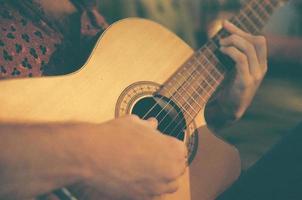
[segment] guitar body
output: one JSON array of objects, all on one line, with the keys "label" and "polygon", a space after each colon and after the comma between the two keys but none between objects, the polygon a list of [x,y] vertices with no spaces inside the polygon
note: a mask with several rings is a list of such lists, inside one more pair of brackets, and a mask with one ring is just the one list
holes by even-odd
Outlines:
[{"label": "guitar body", "polygon": [[[127,19],[116,23],[106,30],[98,42],[86,64],[78,71],[68,75],[53,77],[48,77],[0,81],[0,122],[22,122],[72,122],[77,121],[99,123],[124,115],[127,111],[127,90],[133,95],[140,94],[140,88],[142,95],[148,94],[158,86],[164,83],[194,52],[189,46],[172,33],[156,23],[140,19]],[[240,161],[236,149],[213,135],[208,129],[199,133],[199,145],[196,157],[191,166],[191,182],[190,180],[189,169],[182,178],[181,187],[177,193],[160,198],[164,200],[191,200],[213,199],[236,179],[240,171]],[[202,111],[194,122],[196,128],[206,126]],[[186,143],[188,137],[196,130],[186,130]],[[141,83],[144,87],[136,88]],[[134,102],[130,99],[128,103]]]}]

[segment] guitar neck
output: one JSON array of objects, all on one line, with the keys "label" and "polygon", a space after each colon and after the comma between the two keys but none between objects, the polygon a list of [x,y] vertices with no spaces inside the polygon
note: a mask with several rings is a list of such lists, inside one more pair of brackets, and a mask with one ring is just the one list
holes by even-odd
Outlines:
[{"label": "guitar neck", "polygon": [[[243,7],[239,12],[238,14],[232,17],[229,21],[236,25],[238,27],[246,32],[256,35],[261,33],[264,27],[271,17],[276,9],[281,5],[283,1],[277,0],[251,0],[247,2],[246,2]],[[221,31],[216,34],[213,38],[213,40],[218,39],[219,39],[228,35],[227,31],[223,29]]]},{"label": "guitar neck", "polygon": [[[159,93],[168,96],[180,106],[188,119],[193,120],[202,109],[212,95],[223,81],[228,73],[232,68],[232,61],[228,58],[222,55],[219,49],[219,41],[220,39],[228,36],[230,34],[224,29],[222,29],[194,54],[163,86]],[[246,32],[253,34],[259,34],[274,12],[280,5],[282,1],[280,0],[250,0],[244,4],[243,8],[239,12],[239,13],[230,19],[231,22]]]}]

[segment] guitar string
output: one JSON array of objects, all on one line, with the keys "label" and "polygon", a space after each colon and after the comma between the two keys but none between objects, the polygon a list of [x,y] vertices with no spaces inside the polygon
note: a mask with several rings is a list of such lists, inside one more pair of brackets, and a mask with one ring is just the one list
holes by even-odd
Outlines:
[{"label": "guitar string", "polygon": [[[179,122],[171,132],[172,134],[175,130],[176,129],[177,129],[181,122]],[[163,132],[167,129],[170,128],[168,127],[172,124],[170,121],[170,123],[165,129]],[[251,30],[248,31],[253,32],[253,30],[253,29],[254,28],[250,27]],[[176,136],[177,138],[181,133],[181,132]],[[240,14],[238,17],[240,21]],[[178,118],[176,117],[174,117],[174,120]],[[232,18],[237,18],[237,16],[236,16]],[[234,24],[238,26],[240,24]],[[254,29],[254,31],[258,31],[256,30]],[[255,2],[250,2],[253,3]],[[210,41],[211,43],[211,40]]]},{"label": "guitar string", "polygon": [[[168,101],[165,107],[170,104],[172,100],[175,95],[178,95],[182,97],[183,99],[182,95],[183,94],[178,91],[181,89],[183,89],[183,85],[188,83],[188,79],[190,79],[194,73],[191,73],[188,77],[187,75],[187,79],[176,89],[176,91],[172,96],[171,94],[171,98],[169,102]],[[188,104],[186,105],[191,105],[188,103],[187,102],[184,98],[185,101],[183,102]],[[165,108],[156,116],[157,118],[160,113],[161,115],[161,113]],[[172,112],[172,109],[170,109],[168,113],[165,115],[168,115],[171,110]],[[168,89],[164,88],[162,89],[166,89],[169,93],[171,93]],[[197,68],[196,67],[194,71],[193,69],[193,72],[196,72]],[[192,59],[195,55],[194,55],[190,58]],[[176,73],[180,75],[182,74],[178,73]],[[162,121],[166,118],[164,117]],[[192,67],[192,66],[193,65],[189,66]],[[161,123],[160,121],[159,124]],[[185,77],[184,75],[183,77]],[[175,89],[174,87],[173,89]],[[190,95],[191,97],[191,94]]]},{"label": "guitar string", "polygon": [[[194,93],[198,95],[200,99],[201,98],[203,97],[200,95],[199,94],[194,87],[193,88],[191,84],[188,84],[190,79],[193,77],[194,77],[194,72],[196,72],[197,68],[196,68],[192,70],[194,71],[190,73],[189,74],[186,70],[185,73],[186,71],[189,75],[188,78],[186,82],[184,82],[183,86],[180,88],[178,89],[181,89],[185,91],[187,90],[185,89],[184,88],[185,84],[186,85],[192,89],[194,90],[192,92],[193,94],[186,92],[189,97],[201,108],[202,108],[201,104],[200,106],[196,99],[193,99],[195,98],[190,96],[194,96]],[[197,112],[196,112],[194,108],[189,104],[191,103],[187,103],[185,99],[184,104],[185,102],[187,106],[190,106],[195,113],[192,113],[195,115],[199,113]],[[163,118],[159,123],[160,125],[163,120],[164,122],[164,120],[169,114],[171,110],[170,111],[166,113],[166,114]],[[187,112],[192,119],[194,119],[195,118],[191,116],[189,111],[187,111]],[[182,96],[180,93],[177,93],[177,95]],[[176,99],[175,97],[174,95],[174,99]],[[172,119],[172,121],[174,120],[176,119]],[[194,67],[197,65],[192,66]],[[167,90],[168,92],[170,91],[168,90]],[[178,116],[174,117],[177,118],[177,117]],[[165,131],[164,129],[163,133]],[[177,103],[180,104],[182,103]]]},{"label": "guitar string", "polygon": [[[202,82],[204,81],[202,80],[207,78],[203,76],[198,76],[197,81],[195,77],[196,82]],[[175,129],[172,129],[171,133],[175,133],[173,132],[176,131],[181,124],[181,122],[178,122],[174,128]],[[199,69],[200,68],[204,68],[204,69],[208,67],[209,65],[210,67],[210,64],[204,63],[204,65],[197,65]],[[164,133],[172,124],[172,122],[170,122],[163,131]],[[212,95],[208,93],[210,91],[204,90],[201,87],[202,91],[207,93],[209,97],[208,98]],[[195,118],[191,119],[188,123],[188,124],[192,124],[191,123],[194,119]],[[176,115],[172,121],[176,119],[177,119],[178,115],[177,117]],[[175,136],[178,137],[181,133],[180,131],[178,135]],[[222,80],[223,78],[223,76],[219,76],[221,77]],[[206,103],[206,102],[207,101],[203,102]],[[199,113],[198,111],[197,115]],[[215,87],[217,86],[216,84]],[[220,81],[219,79],[218,81]],[[212,92],[211,90],[210,92]]]},{"label": "guitar string", "polygon": [[[195,65],[191,65],[190,67],[189,65],[189,69],[193,68],[193,71],[190,73],[187,72],[186,67],[185,69],[184,67],[183,73],[186,72],[188,73],[188,75],[186,80],[184,80],[183,84],[179,84],[179,82],[176,77],[174,80],[177,81],[178,84],[182,86],[186,84],[188,84],[188,83],[190,79],[194,74],[195,71],[196,73],[197,68],[195,68]],[[183,90],[187,93],[187,97],[188,96],[195,101],[196,104],[200,106],[200,108],[202,108],[195,99],[190,96],[192,96],[190,92],[189,94],[186,90],[184,90],[183,87],[179,87],[177,90],[183,89],[182,90]],[[186,98],[185,100],[180,92],[177,93],[171,97],[173,98],[173,96],[176,101],[175,95],[178,95],[184,99],[184,103],[186,103],[190,105],[186,100]],[[196,92],[199,97],[201,98],[203,97],[199,95],[195,88],[192,87],[192,85],[190,85],[193,90],[195,90],[192,92]],[[182,77],[186,77],[187,76],[183,76],[185,74],[182,74],[178,73],[179,75],[183,75],[182,76]],[[165,118],[165,116],[164,115],[162,122]],[[194,54],[191,58],[192,61],[193,56],[195,56]],[[160,112],[158,115],[161,114]],[[165,114],[167,115],[170,113]],[[159,125],[161,122],[160,120]],[[167,90],[168,92],[170,91],[168,90]],[[190,106],[191,108],[193,107],[191,106]],[[194,111],[194,108],[193,109]]]},{"label": "guitar string", "polygon": [[[159,116],[157,115],[160,115],[164,110],[165,112],[166,107],[172,102],[173,97],[177,96],[175,95],[180,95],[181,97],[179,90],[183,84],[185,84],[189,77],[182,76],[186,78],[182,84],[180,84],[178,88],[173,87],[171,88],[175,89],[175,91],[173,94],[168,88],[167,90],[164,86],[162,89],[163,89],[170,93],[171,96],[170,97],[169,101],[167,102],[166,103],[162,110],[155,116],[155,118]],[[145,118],[150,112],[151,111],[153,110],[151,109],[150,108],[149,112],[147,112],[143,118]],[[160,105],[158,103],[153,106],[154,108],[156,105]],[[163,97],[159,99],[160,100],[164,99],[163,98]],[[168,110],[171,111],[172,111],[172,109]],[[176,73],[176,74],[180,74],[178,73],[180,72]],[[163,120],[165,118],[164,116]],[[185,98],[184,100],[186,101]],[[159,123],[160,125],[160,122]]]},{"label": "guitar string", "polygon": [[[252,1],[250,2],[254,2],[258,8],[262,9],[264,12],[264,13],[269,15],[270,14],[265,12],[266,10],[266,9],[262,7],[259,3],[259,1],[257,5],[257,1]],[[267,3],[271,3],[266,1],[265,1]],[[178,134],[179,135],[175,137],[177,137],[180,135]],[[262,3],[264,3],[263,0]],[[176,92],[175,90],[174,94]],[[275,6],[270,6],[273,7]],[[177,126],[176,125],[176,127],[177,127]]]},{"label": "guitar string", "polygon": [[[171,96],[171,101],[172,99],[175,95],[176,94],[179,94],[178,90],[181,89],[183,89],[183,87],[179,87],[175,92],[176,93],[172,95]],[[161,112],[164,110],[167,105],[169,105],[170,102],[168,102],[164,108],[163,109],[163,110],[161,110],[155,118],[157,118],[159,114],[163,113]],[[169,110],[169,111],[161,121],[165,121],[164,120],[169,113],[172,109]],[[198,72],[195,70],[194,70],[192,74],[188,77],[191,78],[191,77],[194,73],[194,72]],[[176,119],[179,115],[180,114],[179,112],[175,118],[174,116],[174,119],[172,121]],[[185,81],[181,86],[184,84],[185,84],[189,83]],[[166,130],[170,125],[171,123],[165,128]],[[210,65],[206,65],[205,67],[205,71],[207,67],[208,66]],[[205,77],[204,75],[206,81],[207,80],[208,80],[206,75]],[[146,115],[148,115],[149,112],[143,117],[144,119]],[[208,72],[208,73],[210,76],[212,75]],[[214,65],[214,69],[217,70],[215,67]],[[190,105],[188,102],[187,105],[189,105],[190,107]],[[161,123],[162,122],[159,122],[159,126]],[[180,72],[176,73],[179,74],[180,74]],[[190,112],[187,113],[190,115]],[[209,46],[205,46],[206,48]],[[218,72],[220,75],[220,76],[222,75]],[[193,117],[190,118],[194,119]],[[211,63],[211,61],[208,62]],[[194,111],[194,109],[191,110]],[[209,85],[211,86],[210,83]],[[180,96],[182,96],[181,94]],[[186,103],[186,101],[184,102]],[[215,78],[214,79],[215,81]],[[195,114],[196,116],[196,113]]]},{"label": "guitar string", "polygon": [[[155,104],[149,111],[149,112],[147,112],[143,118],[144,119],[150,112],[151,110],[152,112],[153,108],[157,105]],[[257,6],[257,2],[252,1],[249,3],[256,3]],[[175,92],[177,92],[176,90]],[[160,100],[162,100],[161,98]],[[246,7],[246,6],[245,5],[245,7]],[[259,6],[258,5],[258,7],[259,7]],[[172,96],[173,96],[173,95],[172,94]]]},{"label": "guitar string", "polygon": [[[203,67],[205,70],[209,67],[208,66],[212,64],[213,66],[213,63],[209,60],[206,59],[208,58],[204,55],[201,56],[204,56],[205,60],[204,58],[203,63],[202,62],[200,66],[199,64],[199,67]],[[174,117],[174,118],[167,127],[166,127],[164,131],[170,127],[168,126],[171,126],[173,122],[172,121],[176,119],[177,119],[177,118],[179,114],[178,115]],[[173,133],[178,126],[179,126],[181,122],[179,122],[171,132]],[[209,43],[212,42],[214,43],[212,44],[216,44],[212,41],[214,40],[210,40]],[[210,48],[207,43],[205,46],[206,47]],[[203,78],[206,80],[208,78],[206,77],[200,77]],[[218,62],[215,64],[219,64],[219,60]],[[216,68],[214,65],[214,69],[216,69],[217,65]],[[199,80],[196,81],[200,82]],[[209,50],[212,51],[212,49]],[[219,36],[218,34],[217,37]],[[209,71],[208,73],[210,74]],[[217,49],[217,46],[216,47]],[[215,78],[214,79],[215,81]]]},{"label": "guitar string", "polygon": [[[175,137],[178,138],[181,133],[182,135],[181,128],[180,126],[180,130],[176,130],[178,129],[178,127],[182,124],[178,123],[171,132],[174,133],[174,131],[178,131],[179,131],[179,132],[177,136]],[[232,18],[237,18],[237,16],[236,16]],[[238,16],[238,17],[240,21],[240,16]],[[220,37],[218,34],[216,37]],[[229,21],[234,21],[232,19]],[[234,22],[234,24],[238,26],[238,24],[235,24]],[[210,42],[213,40],[208,41]],[[171,124],[167,126],[169,126],[172,124],[170,123]],[[204,65],[206,65],[205,63]]]},{"label": "guitar string", "polygon": [[[175,97],[175,92],[177,94],[179,93],[177,93],[179,89],[182,89],[182,87],[179,87],[174,93],[171,97],[172,99],[174,95]],[[256,3],[258,2],[251,1],[250,4],[255,3]],[[169,105],[170,102],[168,102],[165,107]],[[188,82],[184,82],[182,85],[187,83]],[[244,9],[246,9],[247,5],[246,5]],[[240,14],[239,16],[239,21],[240,19]],[[172,110],[171,108],[169,112]],[[180,114],[179,112],[177,116]],[[167,129],[167,128],[169,125],[165,128]],[[236,18],[236,17],[237,16],[233,17]],[[250,29],[252,29],[251,26]],[[143,116],[146,117],[146,116],[147,115]],[[238,25],[240,25],[239,23]]]},{"label": "guitar string", "polygon": [[[235,21],[239,21],[240,22],[240,14],[239,16],[235,16],[232,18],[237,20]],[[257,1],[253,2],[255,1],[251,1],[251,3],[250,4],[256,3],[254,4],[258,7],[261,5],[257,4]],[[180,124],[179,122],[171,132],[174,132]],[[254,28],[254,31],[252,27],[249,28],[252,29],[248,31],[251,32],[256,31]],[[179,133],[176,137],[177,139],[181,133],[180,131],[182,130],[180,128]],[[239,25],[241,24],[235,24],[236,22],[234,24],[238,26]],[[250,5],[247,5],[246,5],[244,9],[248,6]],[[238,17],[239,19],[239,20],[235,19]],[[211,42],[211,41],[212,40],[208,41]],[[263,28],[263,25],[262,26]]]},{"label": "guitar string", "polygon": [[[185,82],[189,77],[184,77],[187,78],[181,85],[180,84],[178,88],[173,87],[173,89],[176,89],[174,93],[172,93],[164,87],[161,89],[165,89],[171,93],[171,99],[166,103],[164,107],[160,112],[164,111],[165,108],[169,105],[170,105],[171,102],[173,97],[178,94],[179,94],[179,91],[178,91]],[[160,104],[158,103],[156,103],[143,117],[144,120],[146,116],[147,118],[147,116],[155,107],[156,106]],[[183,65],[185,65],[189,64],[187,62],[190,61],[194,55],[191,57],[190,57],[188,61],[184,63],[186,64]],[[175,73],[175,75],[180,73],[179,71],[185,69],[183,68],[181,69],[180,70]],[[164,97],[162,97],[158,100],[163,100]],[[158,117],[157,115],[156,117]]]},{"label": "guitar string", "polygon": [[[180,87],[172,94],[174,95],[171,95],[172,99],[175,95],[179,95],[178,89],[179,91],[179,89],[183,89],[184,88]],[[149,113],[150,112],[147,112],[145,116],[144,115],[144,119]],[[182,82],[184,83],[181,85],[179,86],[182,86],[184,84],[186,84],[186,82]],[[181,75],[179,71],[178,73],[175,74],[180,74]],[[168,104],[169,106],[169,101],[166,105]],[[186,66],[188,63],[185,63]],[[217,70],[215,67],[214,70]],[[220,73],[218,70],[217,73]],[[207,85],[212,86],[210,84]],[[157,105],[152,106],[154,107]],[[152,109],[151,107],[151,110],[148,110],[151,111]],[[204,79],[207,80],[209,79]],[[210,73],[209,75],[211,75]],[[174,87],[173,89],[175,89]],[[192,60],[192,57],[191,58]]]},{"label": "guitar string", "polygon": [[[206,73],[210,75],[209,69],[208,71],[206,68],[211,65],[210,64],[206,66],[203,68],[200,67],[200,64],[199,65],[196,61],[194,64],[195,69],[190,75],[187,71],[185,72],[189,74],[189,78],[191,78],[195,80],[193,83],[193,84],[188,84],[189,82],[187,81],[184,86],[187,86],[184,88],[185,87],[180,88],[185,91],[189,87],[193,89],[193,94],[196,93],[200,99],[201,98],[204,102],[202,103],[206,103],[206,99],[203,99],[201,94],[200,96],[198,92],[196,91],[199,89],[201,89],[204,94],[206,90],[207,95],[209,92],[213,92],[215,89],[216,85],[215,86],[211,86],[211,83],[210,83],[206,81],[210,79],[209,78],[207,78],[211,76],[207,76]],[[199,84],[197,88],[192,87],[192,86],[194,83],[201,83],[199,82],[204,83],[202,82],[207,82],[206,86],[209,86],[211,90],[207,91],[206,88],[199,87]],[[194,76],[195,73],[198,73],[200,78],[202,80],[196,80],[196,78]],[[204,107],[200,106],[199,105],[199,109],[201,109]],[[223,75],[219,73],[221,72],[218,72],[220,77]],[[202,69],[202,72],[200,72],[200,68]],[[216,82],[216,80],[213,76],[212,79],[215,79]],[[191,93],[190,96],[192,96]],[[209,60],[208,62],[210,62]],[[176,116],[175,118],[177,118]],[[208,97],[209,99],[209,96]]]}]

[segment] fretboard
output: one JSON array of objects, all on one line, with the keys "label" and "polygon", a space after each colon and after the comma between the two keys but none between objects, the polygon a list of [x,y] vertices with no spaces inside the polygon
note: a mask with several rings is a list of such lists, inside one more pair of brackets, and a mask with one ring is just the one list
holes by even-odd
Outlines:
[{"label": "fretboard", "polygon": [[[222,29],[212,38],[189,59],[173,76],[168,79],[158,93],[171,98],[182,110],[187,119],[193,120],[216,90],[223,81],[228,73],[233,68],[231,60],[221,54],[219,48],[219,41],[220,39],[228,36],[230,34],[224,29]],[[230,19],[229,21],[248,33],[255,34],[259,34],[275,10],[280,4],[282,0],[250,0],[245,4],[238,14]]]}]

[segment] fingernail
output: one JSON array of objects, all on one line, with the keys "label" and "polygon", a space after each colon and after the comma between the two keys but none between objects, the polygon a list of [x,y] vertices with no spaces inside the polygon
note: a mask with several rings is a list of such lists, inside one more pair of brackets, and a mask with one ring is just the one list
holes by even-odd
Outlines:
[{"label": "fingernail", "polygon": [[225,25],[229,25],[231,23],[227,20],[225,20],[224,23]]}]

